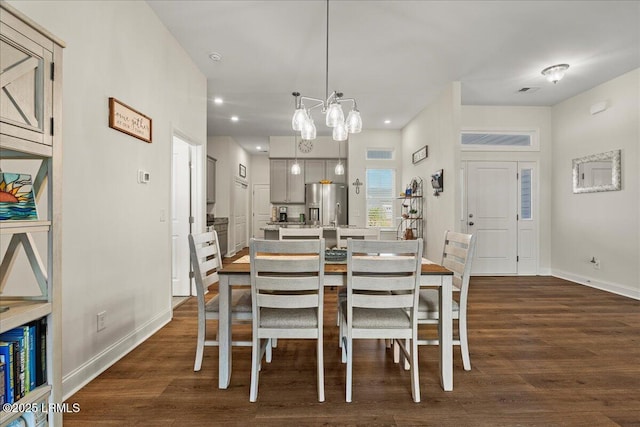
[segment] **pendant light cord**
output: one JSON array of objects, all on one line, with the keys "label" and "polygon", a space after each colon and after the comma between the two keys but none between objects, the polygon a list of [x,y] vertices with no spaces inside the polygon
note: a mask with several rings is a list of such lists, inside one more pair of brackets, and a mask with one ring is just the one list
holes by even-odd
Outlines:
[{"label": "pendant light cord", "polygon": [[328,63],[329,59],[329,0],[327,0],[326,3],[326,60],[325,62],[326,66],[326,70],[325,79],[326,77],[325,86],[325,100],[329,98],[328,89],[328,77],[329,67]]}]

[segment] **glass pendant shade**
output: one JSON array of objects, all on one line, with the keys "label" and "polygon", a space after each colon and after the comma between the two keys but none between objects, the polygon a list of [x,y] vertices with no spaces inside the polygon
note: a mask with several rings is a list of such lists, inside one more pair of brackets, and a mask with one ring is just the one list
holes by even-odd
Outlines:
[{"label": "glass pendant shade", "polygon": [[362,122],[359,111],[356,109],[352,109],[348,115],[346,122],[347,131],[350,133],[360,133],[362,129]]},{"label": "glass pendant shade", "polygon": [[335,102],[330,104],[327,110],[326,115],[326,125],[330,127],[335,127],[339,123],[344,121],[344,114],[341,107],[339,103]]},{"label": "glass pendant shade", "polygon": [[333,132],[333,140],[338,141],[344,141],[346,140],[348,136],[348,132],[345,124],[342,120],[334,127]]},{"label": "glass pendant shade", "polygon": [[312,140],[316,138],[316,128],[313,119],[308,118],[305,122],[301,130],[301,136],[303,139]]},{"label": "glass pendant shade", "polygon": [[295,110],[292,120],[292,126],[293,130],[297,131],[301,131],[305,122],[308,120],[308,116],[304,108],[305,107],[302,107]]},{"label": "glass pendant shade", "polygon": [[345,171],[344,169],[344,165],[343,165],[340,160],[336,166],[334,171],[335,175],[344,175]]},{"label": "glass pendant shade", "polygon": [[567,64],[559,64],[547,68],[542,71],[542,74],[546,76],[547,80],[555,84],[564,77],[566,71],[570,66]]},{"label": "glass pendant shade", "polygon": [[301,169],[299,164],[296,159],[294,164],[291,167],[291,174],[294,175],[300,175],[301,173]]}]

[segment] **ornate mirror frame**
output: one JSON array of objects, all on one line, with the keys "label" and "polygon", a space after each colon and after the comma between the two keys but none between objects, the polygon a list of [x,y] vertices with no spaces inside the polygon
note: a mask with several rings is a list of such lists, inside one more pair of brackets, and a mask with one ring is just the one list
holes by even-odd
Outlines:
[{"label": "ornate mirror frame", "polygon": [[[586,193],[593,192],[616,191],[621,190],[621,150],[615,150],[611,151],[587,156],[581,158],[573,159],[573,193]],[[611,161],[611,181],[609,184],[589,186],[581,185],[580,174],[580,166],[587,163],[594,162],[606,162]]]}]

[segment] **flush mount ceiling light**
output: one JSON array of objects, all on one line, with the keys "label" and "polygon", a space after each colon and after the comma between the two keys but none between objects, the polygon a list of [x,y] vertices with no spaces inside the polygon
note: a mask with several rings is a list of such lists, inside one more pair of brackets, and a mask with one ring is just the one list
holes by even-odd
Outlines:
[{"label": "flush mount ceiling light", "polygon": [[223,104],[224,101],[223,100],[221,97],[216,97],[214,98],[214,102],[216,105],[220,105]]},{"label": "flush mount ceiling light", "polygon": [[213,61],[216,62],[221,61],[222,57],[221,53],[213,52],[209,54],[209,58]]},{"label": "flush mount ceiling light", "polygon": [[[329,0],[326,0],[326,52],[325,63],[326,67],[325,82],[325,100],[303,96],[298,92],[291,93],[295,98],[295,111],[292,120],[292,127],[294,131],[300,131],[303,139],[312,140],[316,138],[316,128],[311,114],[312,110],[321,107],[321,111],[326,115],[325,122],[327,126],[333,128],[333,132],[332,136],[335,141],[345,141],[350,133],[359,133],[362,129],[362,122],[355,98],[343,98],[343,93],[334,91],[329,95],[328,86],[328,82],[329,68],[328,64],[329,52]],[[352,109],[345,120],[341,104],[347,102],[352,102]],[[304,104],[304,101],[310,101],[314,104],[307,108]]]},{"label": "flush mount ceiling light", "polygon": [[548,67],[542,70],[542,74],[546,77],[549,82],[556,83],[563,78],[569,66],[568,64],[560,64]]}]

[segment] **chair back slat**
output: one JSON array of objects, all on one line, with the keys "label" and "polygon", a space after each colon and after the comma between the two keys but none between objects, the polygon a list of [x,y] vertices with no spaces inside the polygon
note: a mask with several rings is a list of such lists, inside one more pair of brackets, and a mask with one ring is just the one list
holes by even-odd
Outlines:
[{"label": "chair back slat", "polygon": [[352,258],[352,271],[357,272],[366,272],[375,271],[379,273],[391,272],[396,273],[409,273],[415,271],[416,264],[415,257],[400,256],[360,256]]},{"label": "chair back slat", "polygon": [[338,227],[336,230],[336,236],[337,246],[340,248],[346,248],[347,244],[347,239],[349,238],[367,240],[380,240],[380,229],[375,227],[367,228],[349,228]]},{"label": "chair back slat", "polygon": [[361,277],[355,274],[352,277],[352,287],[354,291],[359,290],[384,291],[395,291],[410,290],[414,284],[414,280],[412,276],[399,276],[384,274],[379,275],[381,276],[373,276],[369,274]]},{"label": "chair back slat", "polygon": [[193,233],[188,236],[191,264],[193,269],[197,296],[199,304],[204,304],[204,296],[209,286],[219,280],[217,271],[221,265],[220,253],[217,232],[213,230],[202,233]]},{"label": "chair back slat", "polygon": [[445,231],[444,242],[443,255],[441,263],[444,267],[454,272],[453,281],[453,286],[461,291],[460,300],[460,304],[466,306],[469,283],[476,242],[476,235],[462,233],[451,231]]},{"label": "chair back slat", "polygon": [[258,256],[253,260],[252,264],[255,263],[256,270],[263,273],[268,272],[276,273],[281,272],[293,273],[318,272],[318,256],[312,257],[298,257],[301,259],[296,259],[296,257],[283,255],[283,256],[276,255],[271,257],[264,257]]},{"label": "chair back slat", "polygon": [[281,227],[277,230],[279,230],[279,240],[292,239],[318,239],[322,238],[323,230],[321,227],[290,228]]},{"label": "chair back slat", "polygon": [[352,306],[362,308],[380,308],[384,309],[393,308],[405,308],[412,307],[414,298],[413,293],[401,294],[366,294],[352,293]]},{"label": "chair back slat", "polygon": [[261,273],[256,278],[256,287],[260,290],[287,291],[296,291],[313,290],[317,288],[318,282],[317,275],[304,277],[297,275],[295,277],[281,276],[263,276]]},{"label": "chair back slat", "polygon": [[298,294],[294,295],[266,294],[257,294],[257,303],[260,308],[280,308],[284,309],[291,308],[310,308],[319,306],[318,294]]}]

